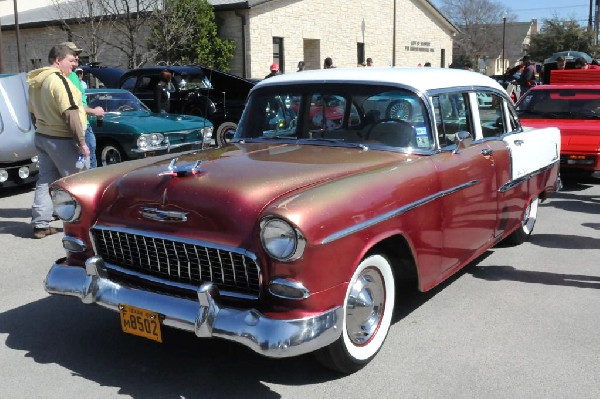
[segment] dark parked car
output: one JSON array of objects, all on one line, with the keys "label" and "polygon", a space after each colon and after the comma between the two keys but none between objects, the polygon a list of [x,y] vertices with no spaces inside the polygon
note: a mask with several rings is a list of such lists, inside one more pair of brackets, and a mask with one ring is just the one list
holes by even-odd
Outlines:
[{"label": "dark parked car", "polygon": [[101,66],[96,63],[85,65],[80,67],[84,73],[84,80],[87,84],[89,88],[117,88],[120,78],[126,71],[116,68]]},{"label": "dark parked car", "polygon": [[167,69],[173,73],[173,91],[170,98],[171,108],[169,112],[202,116],[210,120],[215,127],[214,139],[217,145],[222,145],[226,143],[233,137],[244,108],[249,91],[254,86],[254,82],[210,68],[199,66],[155,66],[135,69],[127,72],[121,76],[118,87],[131,91],[151,109],[154,109],[154,89],[160,78],[161,71]]}]

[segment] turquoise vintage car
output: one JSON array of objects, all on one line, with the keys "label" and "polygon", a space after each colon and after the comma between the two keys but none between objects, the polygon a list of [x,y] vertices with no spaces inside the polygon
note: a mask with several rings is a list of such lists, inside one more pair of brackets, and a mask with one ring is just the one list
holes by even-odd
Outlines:
[{"label": "turquoise vintage car", "polygon": [[92,116],[90,120],[96,136],[97,146],[96,151],[99,166],[104,166],[132,159],[142,158],[172,152],[178,152],[194,149],[199,149],[209,146],[212,141],[213,124],[203,117],[189,115],[169,114],[165,113],[161,114],[152,113],[142,102],[129,91],[121,89],[88,89],[86,93],[89,107],[101,106],[106,112],[103,120],[98,120]]}]

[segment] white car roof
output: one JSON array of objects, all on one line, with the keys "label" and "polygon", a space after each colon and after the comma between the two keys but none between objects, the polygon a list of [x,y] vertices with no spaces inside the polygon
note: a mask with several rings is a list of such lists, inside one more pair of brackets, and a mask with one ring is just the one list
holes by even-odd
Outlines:
[{"label": "white car roof", "polygon": [[494,80],[485,75],[475,72],[458,69],[436,68],[427,67],[411,68],[400,67],[384,68],[358,67],[354,68],[337,68],[305,71],[274,76],[258,83],[255,88],[282,84],[311,83],[362,83],[385,84],[398,84],[413,87],[421,92],[437,89],[456,87],[488,87],[503,91],[502,86]]}]

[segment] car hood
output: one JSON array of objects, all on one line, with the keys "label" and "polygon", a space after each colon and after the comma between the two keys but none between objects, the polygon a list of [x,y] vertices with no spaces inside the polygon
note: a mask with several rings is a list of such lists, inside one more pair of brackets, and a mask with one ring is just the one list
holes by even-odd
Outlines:
[{"label": "car hood", "polygon": [[115,127],[113,125],[127,125],[134,126],[136,130],[142,133],[149,132],[167,132],[194,129],[198,129],[202,127],[212,125],[209,121],[199,116],[172,114],[156,114],[145,111],[138,111],[134,112],[129,112],[120,114],[116,113],[105,113],[105,128]]},{"label": "car hood", "polygon": [[543,127],[554,126],[560,129],[561,135],[561,151],[600,151],[600,120],[568,120],[546,119],[521,119],[521,123],[525,126],[541,128]]},{"label": "car hood", "polygon": [[[326,183],[331,183],[349,176],[367,172],[387,165],[401,163],[419,156],[398,153],[343,147],[329,147],[313,145],[293,145],[236,144],[201,152],[180,154],[177,160],[177,167],[190,166],[200,160],[197,172],[188,171],[179,176],[168,173],[169,160],[164,158],[160,161],[132,170],[113,182],[99,207],[102,211],[97,217],[97,223],[110,226],[125,227],[208,240],[225,245],[244,247],[248,244],[262,211],[274,201],[285,204],[284,198],[291,200],[303,195],[310,195],[310,188]],[[140,211],[144,208],[185,213],[187,221],[172,222],[158,221],[143,217]]]}]

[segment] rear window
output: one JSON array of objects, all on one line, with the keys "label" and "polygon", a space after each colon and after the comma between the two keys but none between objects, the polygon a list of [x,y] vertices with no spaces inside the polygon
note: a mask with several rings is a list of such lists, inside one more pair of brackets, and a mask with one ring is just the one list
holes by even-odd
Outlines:
[{"label": "rear window", "polygon": [[597,119],[600,115],[600,90],[566,89],[558,89],[554,90],[535,90],[529,91],[519,103],[517,107],[517,111],[520,118],[525,119]]}]

